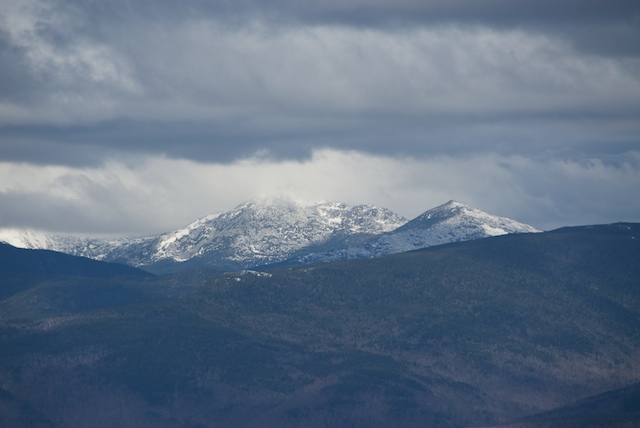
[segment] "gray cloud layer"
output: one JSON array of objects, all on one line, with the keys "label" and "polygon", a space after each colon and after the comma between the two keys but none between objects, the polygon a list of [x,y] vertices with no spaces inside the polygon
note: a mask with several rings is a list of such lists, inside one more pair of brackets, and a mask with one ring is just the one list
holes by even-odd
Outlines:
[{"label": "gray cloud layer", "polygon": [[[453,198],[545,228],[566,224],[637,219],[640,190],[640,2],[616,0],[431,0],[224,1],[110,0],[4,0],[0,6],[0,178],[0,225],[33,226],[53,230],[113,233],[157,232],[179,226],[211,211],[228,209],[246,199],[283,188],[318,197],[387,206],[409,216]],[[157,222],[149,222],[149,212],[156,213]],[[22,183],[45,181],[34,188]],[[53,168],[63,168],[65,173],[48,173]]]},{"label": "gray cloud layer", "polygon": [[93,168],[45,167],[27,164],[0,166],[0,226],[5,227],[35,227],[56,232],[148,234],[173,230],[211,212],[228,210],[245,200],[275,193],[284,193],[307,201],[338,200],[352,204],[371,203],[392,209],[410,218],[452,198],[500,215],[506,216],[546,229],[568,225],[605,223],[615,221],[639,221],[640,205],[640,152],[620,162],[607,162],[596,160],[553,160],[491,154],[458,157],[439,156],[428,159],[394,158],[325,149],[302,161],[274,161],[251,159],[216,165],[164,158],[149,158],[141,162],[128,165],[116,162]]},{"label": "gray cloud layer", "polygon": [[262,151],[276,157],[304,157],[320,146],[396,154],[427,154],[493,151],[511,153],[575,150],[590,153],[622,153],[638,145],[640,105],[639,6],[633,1],[337,1],[312,2],[288,1],[114,1],[110,2],[11,0],[0,29],[0,116],[1,158],[22,161],[77,164],[98,162],[105,157],[129,156],[133,153],[156,153],[201,160],[226,162]]}]

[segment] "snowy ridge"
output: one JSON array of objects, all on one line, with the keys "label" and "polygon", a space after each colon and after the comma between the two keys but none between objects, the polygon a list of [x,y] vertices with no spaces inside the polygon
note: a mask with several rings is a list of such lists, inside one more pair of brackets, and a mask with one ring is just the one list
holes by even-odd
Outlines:
[{"label": "snowy ridge", "polygon": [[426,212],[399,228],[390,235],[380,237],[377,246],[389,246],[388,251],[396,252],[412,250],[447,243],[456,242],[514,233],[534,233],[540,231],[528,225],[503,217],[494,216],[483,211],[455,201],[450,201]]},{"label": "snowy ridge", "polygon": [[538,232],[536,228],[505,218],[495,216],[452,200],[427,212],[410,221],[390,210],[369,205],[350,206],[339,202],[300,203],[284,197],[260,199],[244,203],[230,211],[208,215],[180,229],[160,235],[143,238],[128,238],[108,239],[53,235],[40,232],[11,229],[0,230],[0,240],[18,247],[48,249],[101,260],[119,262],[139,267],[149,267],[159,264],[170,265],[207,266],[238,271],[254,267],[284,262],[303,263],[373,257],[447,243],[512,233]]},{"label": "snowy ridge", "polygon": [[53,236],[42,232],[30,230],[24,230],[12,228],[8,228],[0,230],[0,241],[19,248],[36,249],[53,249],[56,241]]},{"label": "snowy ridge", "polygon": [[137,245],[149,241],[154,238],[132,238],[128,237],[110,238],[92,238],[67,235],[50,234],[38,231],[10,228],[5,229],[0,229],[0,241],[19,248],[34,249],[42,249],[60,252],[82,257],[92,258],[98,260],[111,261],[118,252],[122,249]]},{"label": "snowy ridge", "polygon": [[299,263],[324,262],[357,258],[368,258],[414,250],[448,243],[465,241],[513,233],[535,233],[541,231],[533,227],[504,217],[498,217],[456,201],[452,200],[442,205],[427,211],[414,219],[393,231],[372,238],[362,245],[343,249],[338,249],[323,253],[312,253],[300,258]]},{"label": "snowy ridge", "polygon": [[183,229],[161,236],[151,256],[152,262],[170,258],[177,262],[206,257],[221,265],[225,264],[246,267],[281,262],[307,247],[321,244],[334,237],[360,234],[373,235],[392,230],[406,223],[406,219],[387,210],[369,206],[361,206],[351,207],[345,204],[333,202],[325,202],[309,205],[304,205],[285,198],[270,198],[245,203],[228,212],[209,216],[195,222]]}]

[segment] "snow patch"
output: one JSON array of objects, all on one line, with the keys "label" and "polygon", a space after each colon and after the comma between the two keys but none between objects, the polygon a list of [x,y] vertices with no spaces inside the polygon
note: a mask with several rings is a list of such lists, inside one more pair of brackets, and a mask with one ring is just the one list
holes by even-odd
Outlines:
[{"label": "snow patch", "polygon": [[487,236],[498,236],[507,234],[508,232],[501,228],[497,227],[493,227],[489,225],[485,224],[481,225],[481,226]]}]

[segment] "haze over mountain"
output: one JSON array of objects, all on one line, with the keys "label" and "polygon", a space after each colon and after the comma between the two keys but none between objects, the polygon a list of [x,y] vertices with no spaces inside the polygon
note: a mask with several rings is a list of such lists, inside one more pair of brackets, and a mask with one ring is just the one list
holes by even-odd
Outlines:
[{"label": "haze over mountain", "polygon": [[510,233],[523,233],[538,232],[535,228],[512,220],[491,215],[458,202],[452,201],[428,211],[411,221],[387,209],[366,205],[351,206],[338,202],[326,202],[306,204],[282,197],[274,197],[247,202],[230,211],[206,216],[178,230],[160,235],[142,238],[98,239],[48,235],[30,231],[0,231],[0,240],[25,248],[44,248],[106,261],[113,261],[157,271],[174,271],[200,266],[207,266],[225,270],[237,270],[285,262],[294,264],[356,258],[368,258],[436,245]]}]

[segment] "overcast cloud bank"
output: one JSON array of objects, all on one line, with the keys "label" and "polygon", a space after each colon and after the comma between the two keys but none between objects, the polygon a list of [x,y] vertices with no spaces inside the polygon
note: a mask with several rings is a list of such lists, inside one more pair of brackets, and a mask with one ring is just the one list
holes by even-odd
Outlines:
[{"label": "overcast cloud bank", "polygon": [[614,218],[618,221],[637,221],[640,204],[637,194],[640,184],[640,152],[630,153],[623,162],[610,164],[594,159],[580,161],[538,160],[521,156],[483,155],[464,157],[441,156],[426,160],[389,157],[323,149],[306,160],[275,161],[256,158],[225,164],[208,164],[158,157],[133,165],[111,162],[102,167],[43,167],[26,164],[0,164],[0,205],[3,209],[0,221],[4,227],[29,227],[38,224],[44,231],[144,235],[173,230],[209,213],[226,211],[249,199],[279,193],[306,201],[339,200],[353,205],[367,203],[389,208],[410,218],[453,198],[490,212],[509,217],[543,229],[550,229],[566,225],[606,223]]},{"label": "overcast cloud bank", "polygon": [[640,219],[639,199],[640,105],[640,4],[635,1],[387,1],[162,1],[5,0],[0,9],[0,226],[27,226],[60,231],[107,233],[153,233],[172,229],[212,211],[226,210],[251,197],[283,189],[306,198],[380,204],[409,217],[452,198],[540,227]]}]

